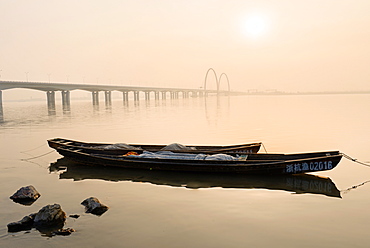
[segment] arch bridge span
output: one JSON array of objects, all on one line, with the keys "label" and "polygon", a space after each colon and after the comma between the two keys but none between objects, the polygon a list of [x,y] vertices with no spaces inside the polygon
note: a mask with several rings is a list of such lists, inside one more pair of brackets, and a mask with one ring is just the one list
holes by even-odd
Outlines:
[{"label": "arch bridge span", "polygon": [[[227,74],[223,73],[219,76],[221,77],[217,77],[217,73],[216,72],[213,68],[209,68],[206,73],[204,83],[204,88],[206,95],[207,93],[207,81],[208,75],[211,71],[212,72],[215,78],[216,82],[217,91],[218,93],[223,92],[228,92],[229,95],[230,93],[230,85],[229,80]],[[228,91],[220,91],[220,86],[221,80],[223,77],[224,76],[226,78],[228,86]]]},{"label": "arch bridge span", "polygon": [[2,94],[4,90],[20,88],[35,90],[46,92],[48,107],[55,107],[55,92],[61,91],[62,97],[62,102],[63,106],[70,106],[70,92],[74,90],[82,90],[91,92],[93,104],[99,104],[99,92],[104,92],[105,96],[105,104],[111,104],[111,91],[118,91],[123,93],[123,101],[129,101],[129,93],[132,94],[135,101],[139,101],[140,94],[144,93],[146,101],[150,99],[150,93],[154,93],[155,99],[166,99],[168,94],[171,98],[178,98],[181,92],[183,98],[192,97],[201,97],[206,94],[228,93],[225,91],[198,89],[177,88],[163,87],[150,87],[128,86],[102,85],[77,84],[67,83],[55,83],[35,82],[13,81],[0,81],[0,110],[2,113]]}]

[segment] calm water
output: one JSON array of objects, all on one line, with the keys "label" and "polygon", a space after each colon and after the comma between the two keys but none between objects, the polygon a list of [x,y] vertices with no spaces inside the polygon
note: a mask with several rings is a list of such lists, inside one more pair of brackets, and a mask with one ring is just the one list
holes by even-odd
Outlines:
[{"label": "calm water", "polygon": [[[90,101],[72,101],[71,110],[65,112],[59,104],[55,113],[47,111],[46,102],[9,103],[3,102],[4,114],[0,127],[0,247],[203,247],[368,247],[370,240],[368,232],[370,225],[370,182],[349,191],[345,190],[370,180],[370,168],[345,159],[332,171],[314,173],[305,176],[285,177],[243,177],[217,176],[110,169],[87,168],[66,163],[60,156],[46,145],[46,139],[60,137],[93,142],[132,143],[232,144],[262,141],[268,152],[282,152],[286,153],[331,150],[338,150],[365,162],[370,161],[370,132],[370,95],[275,96],[271,97],[259,96],[198,99],[183,99],[132,103],[125,107],[120,100],[114,100],[111,107],[106,107],[102,101],[99,107],[93,107]],[[48,237],[36,230],[8,233],[6,225],[53,203],[59,203],[67,214],[81,214],[79,219],[68,218],[65,226],[77,230],[73,235]],[[9,198],[19,187],[33,184],[42,195],[31,207],[12,202]],[[111,208],[100,217],[85,213],[81,201],[94,195]]]}]

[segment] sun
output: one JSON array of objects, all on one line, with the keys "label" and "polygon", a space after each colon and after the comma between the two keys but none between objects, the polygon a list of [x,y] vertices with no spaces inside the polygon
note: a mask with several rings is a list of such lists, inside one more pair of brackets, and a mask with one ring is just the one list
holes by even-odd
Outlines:
[{"label": "sun", "polygon": [[258,14],[253,14],[255,15],[251,15],[244,19],[242,26],[242,27],[244,34],[252,38],[256,38],[260,37],[264,35],[268,32],[269,27],[267,18],[262,15]]}]

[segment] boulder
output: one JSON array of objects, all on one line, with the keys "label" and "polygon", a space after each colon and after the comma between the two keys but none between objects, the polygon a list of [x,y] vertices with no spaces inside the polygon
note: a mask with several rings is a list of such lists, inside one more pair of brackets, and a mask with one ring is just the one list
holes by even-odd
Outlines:
[{"label": "boulder", "polygon": [[25,216],[22,220],[15,222],[10,223],[6,226],[8,227],[8,232],[15,232],[27,230],[33,229],[32,228],[34,222],[34,218],[36,214],[31,214],[27,216]]},{"label": "boulder", "polygon": [[68,235],[75,230],[71,229],[62,229],[64,225],[66,218],[66,214],[61,208],[60,204],[54,204],[52,205],[47,205],[40,209],[38,213],[31,214],[25,217],[21,220],[16,222],[9,223],[7,226],[8,228],[8,232],[15,232],[32,229],[34,227],[42,233],[47,236],[51,236],[55,235],[54,232],[58,232],[57,235]]},{"label": "boulder", "polygon": [[39,211],[35,216],[34,221],[34,225],[40,227],[60,226],[61,225],[63,226],[66,219],[66,213],[62,210],[60,205],[58,204],[52,204],[54,205],[49,205],[45,206],[39,210]]},{"label": "boulder", "polygon": [[101,215],[107,211],[110,208],[100,202],[96,197],[91,197],[86,199],[80,203],[85,206],[86,212],[87,213],[91,213],[97,215]]},{"label": "boulder", "polygon": [[9,197],[15,202],[20,203],[26,205],[30,205],[40,197],[40,193],[36,190],[34,186],[30,185],[28,186],[20,188],[16,193]]}]

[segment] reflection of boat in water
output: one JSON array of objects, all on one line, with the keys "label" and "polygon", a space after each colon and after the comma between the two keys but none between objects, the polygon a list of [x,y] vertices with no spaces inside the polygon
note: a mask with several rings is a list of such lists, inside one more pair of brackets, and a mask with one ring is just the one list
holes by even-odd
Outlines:
[{"label": "reflection of boat in water", "polygon": [[320,194],[332,197],[341,197],[340,192],[330,178],[321,177],[314,175],[307,174],[285,175],[249,175],[237,174],[232,175],[228,174],[210,173],[177,172],[171,171],[151,171],[136,169],[128,169],[116,167],[92,166],[81,165],[66,158],[62,158],[51,164],[49,168],[51,172],[60,172],[60,179],[71,179],[75,180],[94,179],[98,179],[110,181],[121,181],[144,182],[160,185],[165,185],[177,187],[183,187],[196,189],[217,187],[228,188],[251,189],[258,189],[281,190],[293,192],[300,194],[307,193],[316,194]]}]

